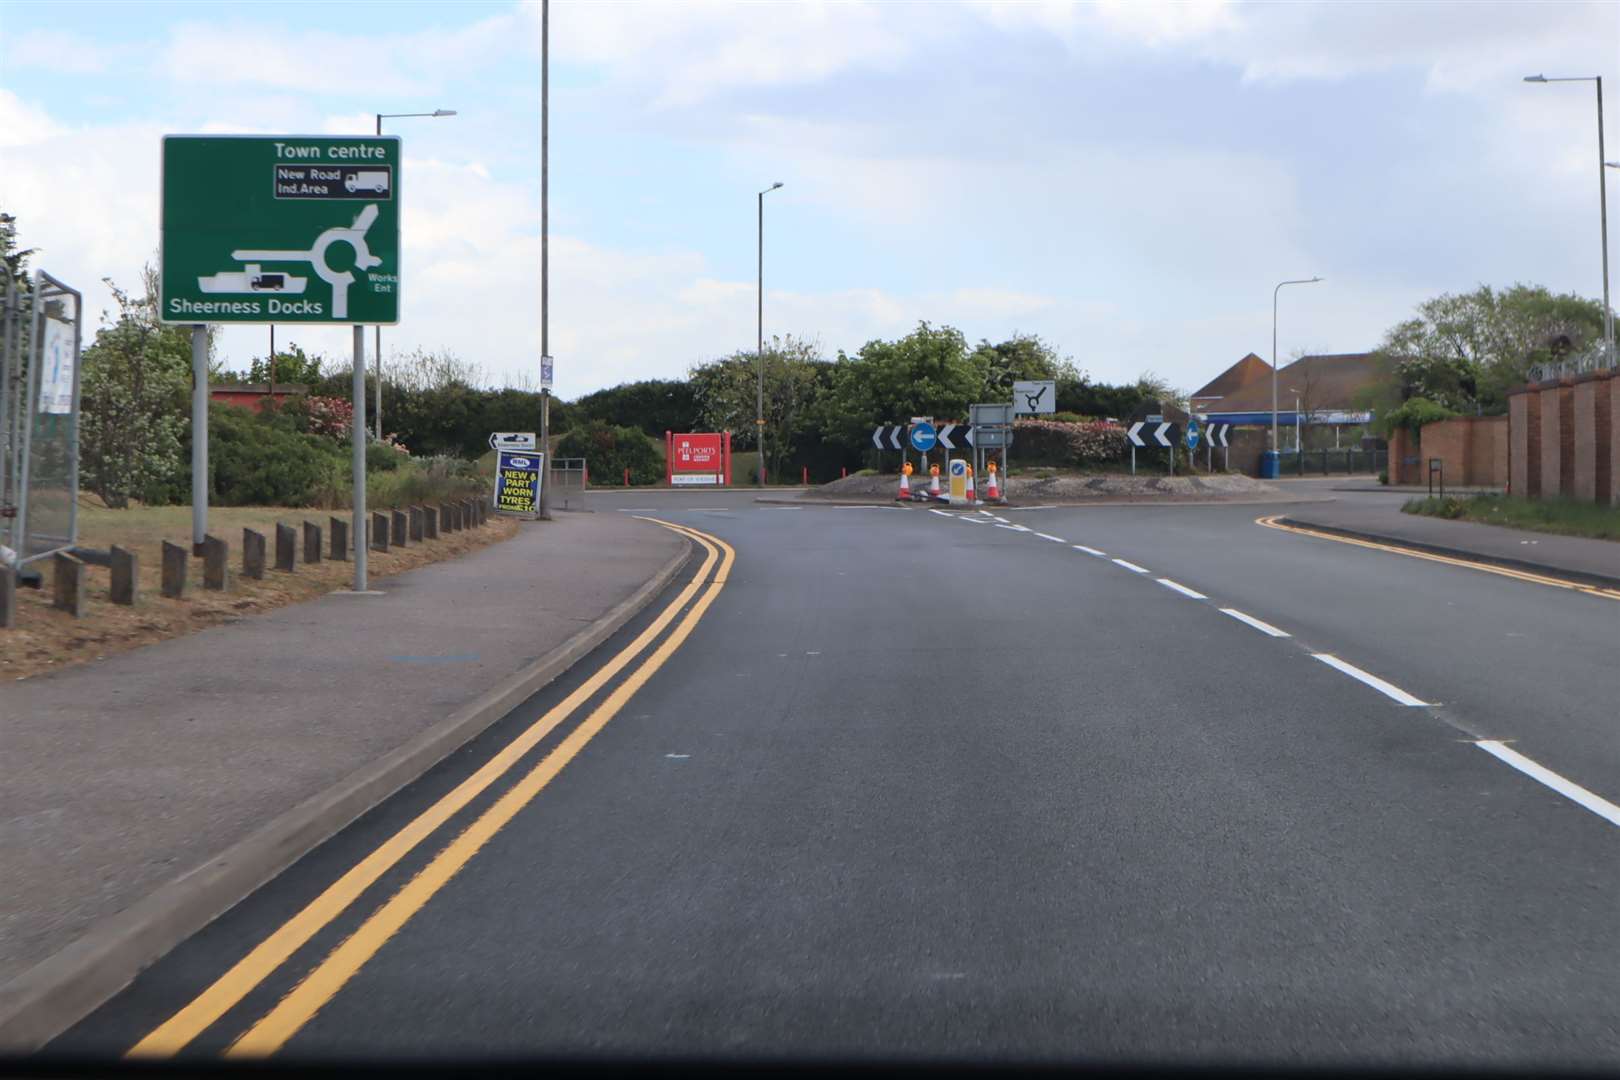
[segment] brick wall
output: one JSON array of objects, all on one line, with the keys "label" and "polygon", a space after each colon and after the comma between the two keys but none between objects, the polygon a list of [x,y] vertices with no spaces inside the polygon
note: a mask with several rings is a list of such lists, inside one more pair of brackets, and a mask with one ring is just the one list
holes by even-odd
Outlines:
[{"label": "brick wall", "polygon": [[1573,413],[1572,388],[1558,383],[1541,384],[1539,397],[1540,415],[1540,484],[1539,497],[1543,499],[1555,499],[1567,493],[1573,479]]},{"label": "brick wall", "polygon": [[1539,388],[1526,387],[1509,396],[1509,489],[1511,493],[1528,498],[1539,497],[1541,482],[1541,414]]},{"label": "brick wall", "polygon": [[1620,398],[1620,372],[1604,371],[1568,379],[1523,387],[1510,392],[1505,454],[1510,493],[1530,498],[1570,498],[1620,506]]},{"label": "brick wall", "polygon": [[1620,374],[1612,374],[1608,382],[1609,445],[1608,450],[1609,501],[1611,505],[1620,506]]},{"label": "brick wall", "polygon": [[1598,435],[1596,428],[1597,384],[1592,378],[1583,377],[1576,380],[1571,390],[1571,475],[1568,483],[1570,496],[1582,501],[1597,501],[1597,485]]},{"label": "brick wall", "polygon": [[1508,417],[1458,417],[1424,426],[1419,442],[1421,461],[1414,471],[1422,474],[1415,482],[1425,482],[1429,460],[1437,458],[1442,460],[1447,485],[1504,488],[1508,482]]}]

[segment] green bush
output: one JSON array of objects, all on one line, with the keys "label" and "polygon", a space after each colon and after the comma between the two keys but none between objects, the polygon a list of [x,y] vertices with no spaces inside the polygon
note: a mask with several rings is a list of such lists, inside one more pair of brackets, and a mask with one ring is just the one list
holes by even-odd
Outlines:
[{"label": "green bush", "polygon": [[368,474],[390,472],[400,468],[401,464],[410,459],[391,444],[374,440],[368,443],[366,454],[366,466]]},{"label": "green bush", "polygon": [[559,443],[556,452],[557,458],[585,458],[593,486],[612,486],[622,484],[625,468],[630,469],[631,484],[656,484],[664,478],[664,463],[652,439],[637,428],[611,425],[601,421],[592,421],[568,432]]},{"label": "green bush", "polygon": [[236,406],[216,404],[210,408],[209,451],[211,502],[223,506],[260,505],[303,506],[316,502],[322,488],[331,485],[334,472],[341,472],[346,461],[336,445],[329,440],[298,432],[292,418],[269,414],[257,414]]}]

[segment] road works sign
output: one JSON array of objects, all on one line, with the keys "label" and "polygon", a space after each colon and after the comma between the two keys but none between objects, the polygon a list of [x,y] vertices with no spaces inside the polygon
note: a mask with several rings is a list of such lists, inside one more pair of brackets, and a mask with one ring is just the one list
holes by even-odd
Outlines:
[{"label": "road works sign", "polygon": [[398,321],[400,287],[399,226],[400,140],[391,136],[170,136],[164,136],[162,152],[161,319],[169,323],[339,323],[392,324]]},{"label": "road works sign", "polygon": [[500,513],[531,514],[538,512],[541,481],[542,453],[498,452],[494,494],[494,509]]}]

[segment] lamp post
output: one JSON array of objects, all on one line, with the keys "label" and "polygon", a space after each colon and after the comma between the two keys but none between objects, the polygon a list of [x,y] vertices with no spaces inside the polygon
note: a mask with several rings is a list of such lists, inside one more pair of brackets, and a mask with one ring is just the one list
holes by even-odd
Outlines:
[{"label": "lamp post", "polygon": [[763,391],[764,375],[763,340],[763,198],[765,194],[783,187],[783,183],[778,180],[758,194],[758,270],[757,293],[757,350],[756,355],[757,377],[756,406],[756,444],[759,457],[758,468],[758,486],[764,487],[766,479],[764,445]]},{"label": "lamp post", "polygon": [[1526,83],[1542,83],[1593,81],[1596,88],[1600,204],[1600,233],[1602,257],[1604,320],[1604,336],[1607,360],[1611,365],[1615,359],[1614,321],[1610,302],[1607,234],[1605,152],[1603,122],[1602,76],[1565,77],[1549,77],[1539,74],[1523,78]]},{"label": "lamp post", "polygon": [[[381,328],[379,324],[375,329],[374,345],[375,391],[374,421],[376,438],[380,441],[383,437],[382,404],[381,337]],[[376,119],[375,134],[379,136],[383,134],[383,120],[390,118],[406,118],[423,117],[434,118],[451,117],[457,115],[457,111],[452,109],[437,109],[431,112],[398,113],[390,114],[374,114]]]},{"label": "lamp post", "polygon": [[1277,326],[1278,294],[1283,286],[1316,283],[1324,280],[1316,275],[1309,279],[1293,279],[1280,282],[1274,289],[1273,328],[1272,371],[1272,430],[1271,449],[1275,452],[1280,452],[1279,438],[1277,372],[1278,368],[1277,345]]}]

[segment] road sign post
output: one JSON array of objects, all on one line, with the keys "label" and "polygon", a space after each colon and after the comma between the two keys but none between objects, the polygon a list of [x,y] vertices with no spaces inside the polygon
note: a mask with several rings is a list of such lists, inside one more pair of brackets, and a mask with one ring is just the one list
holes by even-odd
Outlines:
[{"label": "road sign post", "polygon": [[[225,323],[353,324],[356,418],[366,412],[362,326],[398,323],[401,282],[399,233],[400,139],[392,136],[329,136],[168,135],[162,139],[161,227],[159,320],[193,326],[193,355],[204,353],[193,401],[193,478],[206,485],[207,429],[206,325]],[[357,426],[354,434],[355,592],[366,592],[365,432]],[[193,494],[193,543],[200,546],[206,527],[206,486]]]}]

